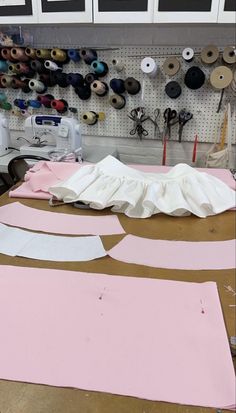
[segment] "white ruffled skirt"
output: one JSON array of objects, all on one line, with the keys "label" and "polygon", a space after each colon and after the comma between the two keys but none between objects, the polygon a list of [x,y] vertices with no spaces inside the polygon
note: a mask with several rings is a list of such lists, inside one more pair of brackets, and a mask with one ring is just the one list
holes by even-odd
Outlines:
[{"label": "white ruffled skirt", "polygon": [[110,155],[95,165],[86,165],[68,179],[49,188],[49,192],[58,199],[68,203],[79,201],[89,204],[91,208],[100,210],[112,206],[112,211],[123,213],[130,217],[137,218],[146,218],[158,213],[164,213],[169,215],[180,216],[192,214],[202,218],[220,213],[236,206],[236,193],[220,180],[208,174],[197,170],[185,164],[178,164],[167,173],[162,174],[141,172],[127,166]]}]

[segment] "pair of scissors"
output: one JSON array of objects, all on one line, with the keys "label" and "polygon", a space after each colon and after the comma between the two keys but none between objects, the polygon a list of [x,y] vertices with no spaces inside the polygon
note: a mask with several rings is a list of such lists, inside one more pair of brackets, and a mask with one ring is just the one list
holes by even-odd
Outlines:
[{"label": "pair of scissors", "polygon": [[167,140],[171,138],[171,126],[178,122],[176,121],[177,117],[177,111],[170,108],[166,108],[164,112],[164,119],[165,125],[163,137],[163,142],[166,136]]},{"label": "pair of scissors", "polygon": [[130,135],[134,135],[137,133],[140,139],[142,139],[142,136],[146,136],[148,135],[148,131],[143,128],[142,123],[148,119],[148,117],[145,117],[145,108],[143,107],[138,107],[132,110],[131,109],[130,115],[127,116],[134,121],[134,128],[130,131]]}]

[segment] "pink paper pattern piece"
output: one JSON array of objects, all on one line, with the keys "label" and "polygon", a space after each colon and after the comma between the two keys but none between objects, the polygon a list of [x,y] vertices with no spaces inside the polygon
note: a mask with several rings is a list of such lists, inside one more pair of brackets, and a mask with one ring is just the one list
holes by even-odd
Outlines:
[{"label": "pink paper pattern piece", "polygon": [[85,216],[51,212],[28,207],[18,202],[14,202],[0,207],[0,222],[6,224],[17,227],[33,230],[58,234],[79,235],[83,235],[87,234],[92,235],[104,235],[121,234],[125,232],[120,223],[118,217],[114,215],[100,216]]},{"label": "pink paper pattern piece", "polygon": [[107,253],[114,259],[124,262],[160,268],[191,270],[226,269],[235,268],[236,262],[236,240],[200,242],[157,240],[143,238],[131,235],[128,235],[124,238]]},{"label": "pink paper pattern piece", "polygon": [[235,405],[235,376],[217,289],[215,282],[193,283],[84,273],[47,269],[0,266],[0,320],[1,330],[0,353],[0,377],[3,379],[70,387],[138,397],[145,399],[192,405],[224,408]]}]

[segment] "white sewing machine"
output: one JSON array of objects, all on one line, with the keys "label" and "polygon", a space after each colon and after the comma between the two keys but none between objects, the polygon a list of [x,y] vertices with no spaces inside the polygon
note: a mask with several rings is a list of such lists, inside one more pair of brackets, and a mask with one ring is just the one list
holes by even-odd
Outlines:
[{"label": "white sewing machine", "polygon": [[4,114],[0,113],[0,156],[3,156],[9,153],[10,151],[10,149],[8,148],[10,144],[10,133],[9,129],[8,122]]},{"label": "white sewing machine", "polygon": [[20,147],[20,153],[27,155],[36,155],[46,157],[48,157],[48,153],[53,151],[64,152],[62,151],[71,152],[75,151],[82,147],[81,127],[77,119],[73,118],[56,115],[32,115],[25,120],[25,139],[26,139],[33,144],[25,145]]}]

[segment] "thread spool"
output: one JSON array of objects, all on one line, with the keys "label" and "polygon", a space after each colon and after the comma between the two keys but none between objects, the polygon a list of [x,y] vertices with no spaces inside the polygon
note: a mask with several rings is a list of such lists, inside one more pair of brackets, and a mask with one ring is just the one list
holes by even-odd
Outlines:
[{"label": "thread spool", "polygon": [[83,84],[85,85],[80,86],[76,88],[75,87],[75,92],[81,100],[88,100],[91,96],[91,89],[89,85],[87,84]]},{"label": "thread spool", "polygon": [[125,88],[128,93],[132,95],[136,95],[140,91],[141,87],[140,82],[135,79],[132,77],[128,77],[125,81]]},{"label": "thread spool", "polygon": [[45,68],[48,70],[53,71],[62,70],[62,67],[60,66],[56,63],[49,60],[46,60],[44,63]]},{"label": "thread spool", "polygon": [[54,82],[58,85],[63,88],[66,88],[68,86],[67,79],[67,74],[60,71],[56,71],[51,73],[51,76]]},{"label": "thread spool", "polygon": [[37,49],[36,52],[36,57],[40,59],[45,59],[43,60],[49,59],[50,61],[51,57],[51,50],[47,49]]},{"label": "thread spool", "polygon": [[97,59],[97,52],[95,50],[91,49],[81,49],[80,52],[80,56],[86,64],[91,65],[92,62]]},{"label": "thread spool", "polygon": [[12,85],[11,85],[13,89],[22,89],[22,90],[26,87],[26,83],[25,80],[22,80],[18,78],[14,77],[13,77],[12,81]]},{"label": "thread spool", "polygon": [[115,94],[121,94],[125,92],[125,88],[124,81],[121,79],[114,79],[116,78],[112,79],[111,78],[110,85],[111,88]]},{"label": "thread spool", "polygon": [[77,63],[81,60],[81,58],[78,50],[74,49],[69,49],[67,52],[68,58],[73,61]]},{"label": "thread spool", "polygon": [[93,125],[97,123],[98,117],[96,113],[92,111],[88,111],[88,112],[83,113],[82,117],[83,123],[85,123],[89,125]]},{"label": "thread spool", "polygon": [[21,114],[21,110],[17,107],[13,107],[11,111],[11,114],[14,116],[20,116]]},{"label": "thread spool", "polygon": [[33,60],[30,62],[30,66],[32,70],[38,73],[45,73],[46,71],[46,67],[45,69],[44,63],[38,60]]},{"label": "thread spool", "polygon": [[55,99],[51,101],[51,107],[57,111],[59,113],[65,113],[68,109],[68,104],[64,99],[58,100]]},{"label": "thread spool", "polygon": [[8,99],[7,98],[5,94],[6,93],[0,92],[0,93],[0,104]]},{"label": "thread spool", "polygon": [[98,80],[98,76],[94,73],[88,73],[85,77],[85,82],[90,85],[92,83],[96,80]]},{"label": "thread spool", "polygon": [[54,96],[49,94],[45,94],[47,95],[39,96],[38,95],[37,99],[41,104],[42,105],[47,108],[51,108],[51,103],[54,99]]},{"label": "thread spool", "polygon": [[193,61],[194,57],[194,50],[192,48],[188,47],[189,48],[185,48],[182,53],[182,56],[185,61],[189,63]]},{"label": "thread spool", "polygon": [[1,72],[3,73],[8,71],[8,63],[4,60],[0,60],[0,72]]},{"label": "thread spool", "polygon": [[121,72],[124,68],[124,64],[122,62],[117,59],[112,59],[111,63],[112,63],[113,68],[118,72]]},{"label": "thread spool", "polygon": [[168,57],[165,61],[163,65],[163,69],[166,75],[170,76],[174,76],[179,71],[180,67],[180,63],[176,57]]},{"label": "thread spool", "polygon": [[10,102],[2,102],[1,107],[3,109],[7,111],[11,110],[12,108],[12,106]]},{"label": "thread spool", "polygon": [[25,62],[29,60],[29,58],[25,53],[25,49],[21,48],[12,48],[11,51],[11,56],[14,60],[22,62]]},{"label": "thread spool", "polygon": [[12,74],[16,74],[17,73],[17,69],[16,64],[11,63],[8,68],[9,73]]},{"label": "thread spool", "polygon": [[108,68],[107,64],[105,62],[97,61],[99,60],[95,60],[91,63],[91,67],[94,71],[99,77],[103,77],[107,74],[109,69]]},{"label": "thread spool", "polygon": [[126,104],[126,100],[124,96],[116,94],[114,94],[110,96],[109,101],[110,105],[116,109],[123,109]]},{"label": "thread spool", "polygon": [[82,75],[78,73],[70,73],[68,74],[67,75],[67,83],[68,85],[72,85],[73,87],[77,87],[81,85],[83,85],[84,81],[84,79]]},{"label": "thread spool", "polygon": [[12,58],[11,53],[11,49],[9,48],[3,48],[1,51],[2,58],[5,60],[7,60],[11,62],[15,62],[15,59]]},{"label": "thread spool", "polygon": [[31,115],[31,113],[27,110],[23,109],[22,111],[21,109],[21,114],[23,117],[27,117]]},{"label": "thread spool", "polygon": [[216,89],[220,90],[224,89],[229,86],[233,79],[233,73],[231,69],[225,66],[217,66],[212,72],[210,76],[210,82],[212,86]]},{"label": "thread spool", "polygon": [[108,92],[108,87],[106,83],[98,80],[92,83],[90,87],[92,92],[96,93],[96,95],[100,97],[104,97]]},{"label": "thread spool", "polygon": [[28,106],[34,108],[32,109],[37,109],[41,107],[42,106],[40,101],[38,100],[28,100],[27,102]]},{"label": "thread spool", "polygon": [[174,99],[178,98],[181,94],[182,90],[181,91],[181,87],[178,82],[174,81],[172,81],[168,83],[167,84],[165,87],[165,91],[169,98]]},{"label": "thread spool", "polygon": [[51,76],[51,73],[43,73],[39,75],[39,80],[43,83],[48,87],[52,87],[56,85],[56,84],[55,80],[53,76]]},{"label": "thread spool", "polygon": [[28,93],[32,91],[31,90],[29,87],[29,83],[30,79],[24,79],[23,82],[24,86],[22,86],[22,90],[24,93]]},{"label": "thread spool", "polygon": [[236,50],[232,47],[229,46],[224,49],[222,58],[224,63],[231,65],[236,63]]},{"label": "thread spool", "polygon": [[203,63],[208,64],[212,64],[216,62],[219,57],[219,51],[217,47],[215,46],[209,45],[211,46],[206,46],[201,52],[201,59]]},{"label": "thread spool", "polygon": [[4,74],[1,78],[1,82],[3,86],[4,87],[6,88],[10,88],[12,85],[13,76],[5,75]]},{"label": "thread spool", "polygon": [[57,48],[55,48],[51,50],[51,58],[56,61],[61,62],[65,62],[67,61],[68,63],[69,59],[67,53],[61,49]]},{"label": "thread spool", "polygon": [[3,75],[1,73],[0,75],[0,88],[5,88],[5,85],[3,85],[2,80]]},{"label": "thread spool", "polygon": [[15,99],[14,101],[14,105],[18,107],[18,108],[22,110],[27,109],[28,106],[28,102],[26,100],[20,99]]},{"label": "thread spool", "polygon": [[18,63],[14,66],[16,67],[16,71],[17,73],[27,75],[27,77],[32,77],[36,74],[35,73],[28,64],[24,63]]},{"label": "thread spool", "polygon": [[196,66],[191,66],[193,67],[189,68],[185,75],[185,77],[184,81],[186,86],[191,89],[194,90],[198,89],[202,87],[205,81],[205,75],[203,71],[198,67]]},{"label": "thread spool", "polygon": [[35,91],[37,93],[45,93],[45,92],[47,88],[41,81],[34,79],[32,80],[30,80],[29,84],[29,88],[33,91]]},{"label": "thread spool", "polygon": [[148,75],[148,76],[152,78],[156,77],[158,69],[158,67],[156,63],[153,58],[149,57],[145,57],[141,62],[141,69],[143,73]]},{"label": "thread spool", "polygon": [[27,56],[31,59],[35,59],[36,57],[36,50],[32,48],[28,47],[26,47],[25,50],[26,57]]}]

